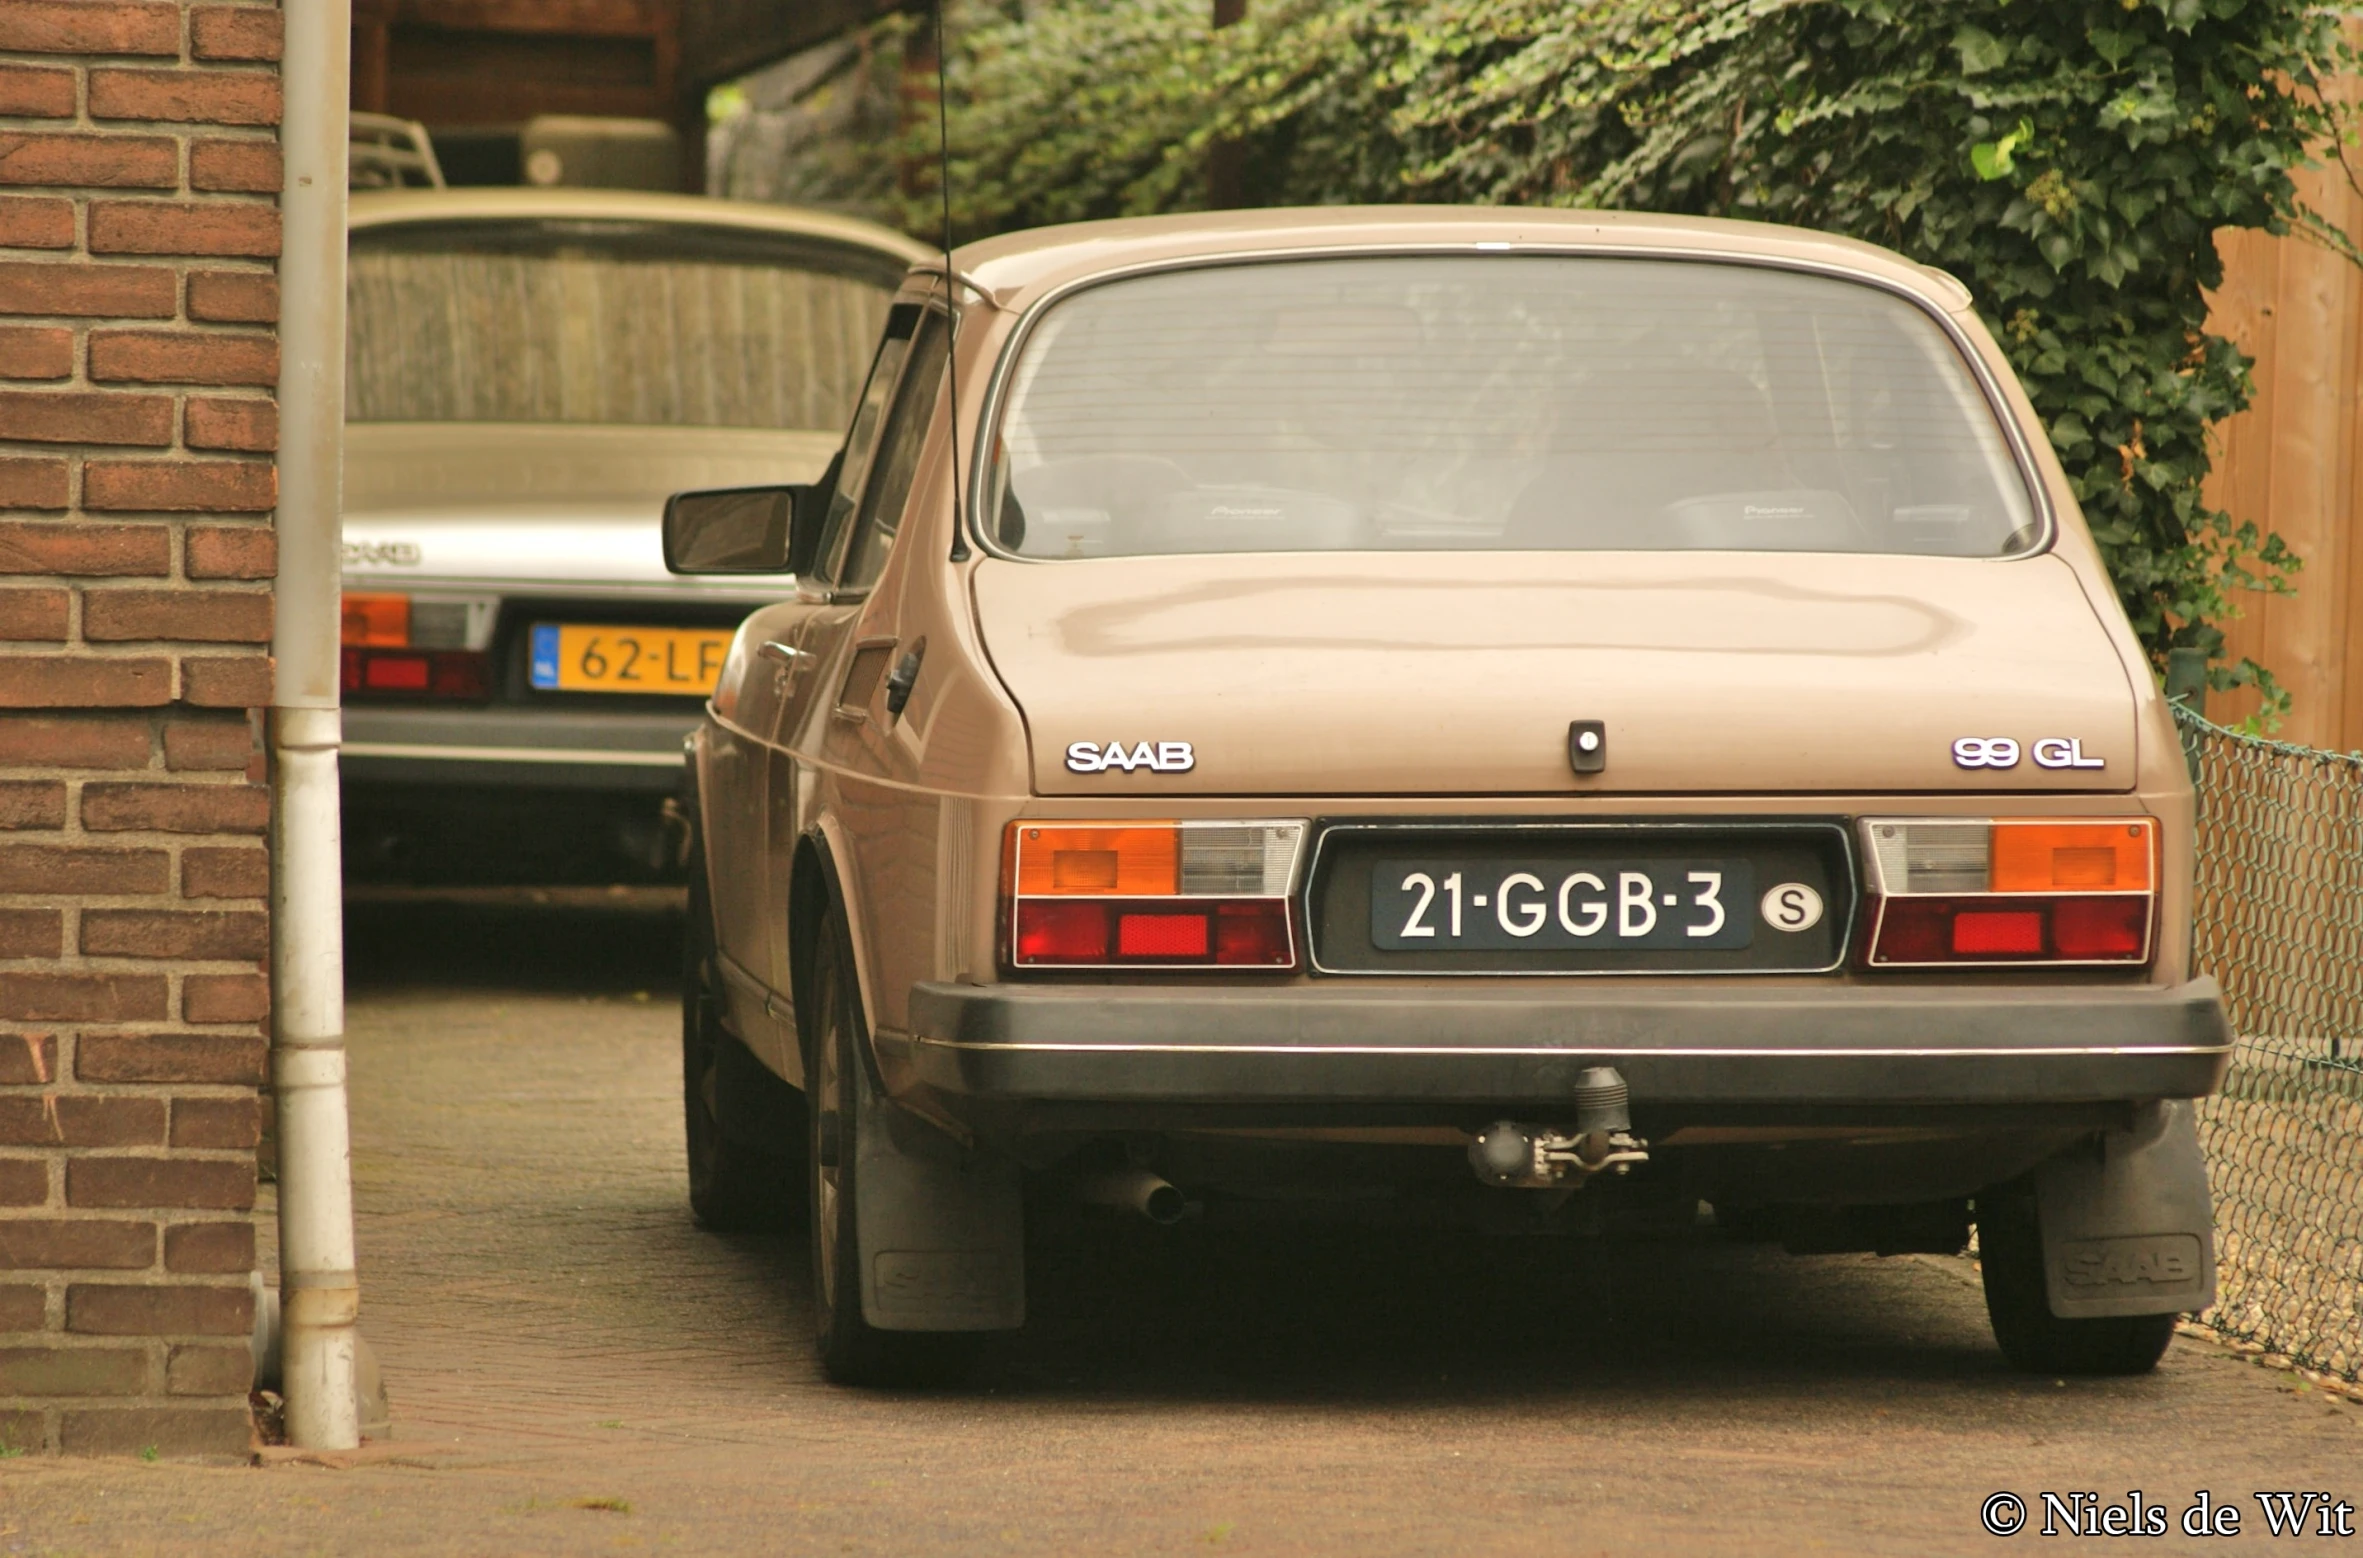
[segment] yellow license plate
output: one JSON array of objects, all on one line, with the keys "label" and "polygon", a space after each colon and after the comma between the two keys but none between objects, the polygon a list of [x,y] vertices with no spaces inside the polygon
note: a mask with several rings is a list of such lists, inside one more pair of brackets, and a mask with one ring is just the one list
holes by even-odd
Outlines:
[{"label": "yellow license plate", "polygon": [[530,639],[529,682],[542,690],[669,694],[704,696],[712,692],[734,634],[732,630],[577,624],[534,624]]}]

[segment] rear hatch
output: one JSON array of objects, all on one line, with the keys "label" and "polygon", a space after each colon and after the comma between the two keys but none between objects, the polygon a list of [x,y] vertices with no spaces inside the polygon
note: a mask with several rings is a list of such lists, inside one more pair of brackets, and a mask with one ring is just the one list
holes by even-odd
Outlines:
[{"label": "rear hatch", "polygon": [[[2125,668],[2071,568],[2050,554],[2010,561],[1826,554],[1467,553],[1238,554],[1033,563],[988,559],[974,573],[975,608],[995,667],[1027,717],[1036,790],[1043,795],[1427,795],[2124,791],[2134,783],[2135,707]],[[1605,726],[1605,770],[1578,780],[1567,755],[1570,723],[1588,719]],[[2016,765],[1963,767],[1954,751],[1960,740],[2015,742]],[[1070,753],[1120,746],[1131,765],[1076,771]],[[2083,766],[2039,766],[2037,742],[2052,759],[2073,755]]]}]

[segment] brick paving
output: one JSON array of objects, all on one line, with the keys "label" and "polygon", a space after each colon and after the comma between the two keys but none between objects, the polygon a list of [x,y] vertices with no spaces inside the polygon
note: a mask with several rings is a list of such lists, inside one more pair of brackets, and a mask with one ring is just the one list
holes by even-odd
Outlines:
[{"label": "brick paving", "polygon": [[779,1240],[700,1233],[683,1206],[665,916],[404,903],[356,911],[352,1020],[357,1184],[367,1315],[392,1391],[396,1436],[349,1468],[14,1460],[0,1465],[0,1553],[1320,1553],[1936,1552],[1986,1549],[1976,1509],[1992,1490],[2141,1490],[2180,1509],[2195,1489],[2328,1488],[2363,1503],[2363,1425],[2357,1410],[2189,1340],[2148,1380],[2056,1383],[2007,1375],[1991,1347],[1967,1263],[1329,1233],[1232,1234],[1084,1223],[1036,1259],[1035,1321],[961,1391],[867,1395],[827,1387],[809,1361],[802,1254]]}]

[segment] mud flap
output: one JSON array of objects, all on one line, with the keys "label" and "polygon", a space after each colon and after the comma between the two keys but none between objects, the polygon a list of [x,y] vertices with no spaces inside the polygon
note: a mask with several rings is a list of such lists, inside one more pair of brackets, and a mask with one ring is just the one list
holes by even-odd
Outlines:
[{"label": "mud flap", "polygon": [[880,1098],[865,1066],[848,1079],[855,1100],[856,1233],[862,1277],[863,1319],[879,1330],[945,1332],[1016,1329],[1026,1318],[1020,1169],[1009,1160],[964,1146],[931,1124]]},{"label": "mud flap", "polygon": [[2115,1132],[2039,1166],[2034,1175],[2049,1308],[2061,1320],[2205,1311],[2216,1297],[2211,1193],[2196,1131],[2195,1106],[2187,1099],[2150,1104],[2129,1131]]}]

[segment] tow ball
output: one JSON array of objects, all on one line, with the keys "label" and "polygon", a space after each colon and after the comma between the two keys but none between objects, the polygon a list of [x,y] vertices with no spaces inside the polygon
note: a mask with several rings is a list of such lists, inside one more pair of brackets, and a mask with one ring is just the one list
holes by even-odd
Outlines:
[{"label": "tow ball", "polygon": [[1575,1123],[1565,1128],[1498,1121],[1479,1132],[1467,1150],[1472,1169],[1482,1182],[1502,1187],[1551,1188],[1583,1184],[1601,1172],[1627,1173],[1632,1164],[1648,1161],[1647,1143],[1631,1134],[1627,1085],[1613,1068],[1595,1067],[1579,1072],[1573,1091]]}]

